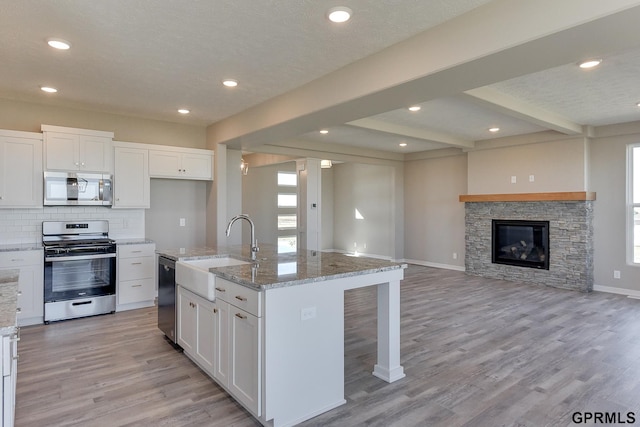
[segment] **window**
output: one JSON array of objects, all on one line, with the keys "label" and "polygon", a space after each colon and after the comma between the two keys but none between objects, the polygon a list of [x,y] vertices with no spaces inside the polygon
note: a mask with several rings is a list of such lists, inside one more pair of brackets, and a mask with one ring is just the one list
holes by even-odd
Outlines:
[{"label": "window", "polygon": [[628,183],[628,220],[629,252],[629,258],[632,263],[640,264],[640,144],[629,145],[628,158],[629,156]]},{"label": "window", "polygon": [[278,249],[278,253],[292,253],[297,251],[297,176],[296,172],[278,172],[277,176],[278,188],[277,200],[278,212],[277,218],[278,240],[277,245]]}]

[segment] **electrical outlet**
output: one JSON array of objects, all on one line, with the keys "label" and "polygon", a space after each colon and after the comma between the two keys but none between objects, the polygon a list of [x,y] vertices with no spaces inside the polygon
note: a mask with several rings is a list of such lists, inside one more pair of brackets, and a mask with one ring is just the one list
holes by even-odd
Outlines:
[{"label": "electrical outlet", "polygon": [[179,221],[179,225],[182,227],[186,226],[186,219],[184,218],[180,218]]},{"label": "electrical outlet", "polygon": [[301,308],[301,319],[302,321],[311,319],[316,317],[316,307],[309,307],[305,308]]},{"label": "electrical outlet", "polygon": [[517,177],[515,176],[511,176],[511,182],[512,184],[516,184],[517,180]]},{"label": "electrical outlet", "polygon": [[452,257],[454,260],[458,258],[458,255],[455,251],[452,256]]},{"label": "electrical outlet", "polygon": [[534,182],[535,180],[535,176],[533,175],[529,175],[529,182]]},{"label": "electrical outlet", "polygon": [[621,277],[621,272],[618,270],[614,270],[613,275],[614,279],[620,279]]}]

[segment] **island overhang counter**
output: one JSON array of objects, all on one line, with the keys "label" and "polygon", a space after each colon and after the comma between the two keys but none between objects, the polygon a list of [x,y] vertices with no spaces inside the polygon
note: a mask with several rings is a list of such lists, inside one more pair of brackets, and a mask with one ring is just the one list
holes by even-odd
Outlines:
[{"label": "island overhang counter", "polygon": [[[373,368],[373,375],[390,383],[405,377],[400,361],[400,285],[406,265],[373,258],[353,256],[331,252],[302,251],[292,254],[279,254],[275,246],[262,245],[260,255],[255,262],[211,269],[216,278],[216,297],[210,309],[219,317],[215,328],[218,335],[248,334],[249,328],[241,322],[254,321],[253,344],[248,346],[227,338],[230,348],[222,348],[224,340],[216,339],[218,347],[214,353],[219,359],[250,358],[248,354],[233,354],[233,352],[257,352],[255,372],[250,379],[231,368],[228,375],[216,375],[216,360],[208,370],[209,363],[185,350],[186,354],[254,415],[264,425],[283,426],[294,425],[344,404],[344,296],[346,290],[370,286],[377,286],[377,362]],[[230,257],[249,261],[249,247],[238,246],[223,248],[207,248],[185,251],[159,251],[161,255],[180,261],[214,257]],[[256,310],[251,310],[241,305],[255,303]],[[221,328],[220,324],[227,322],[228,329]]]}]

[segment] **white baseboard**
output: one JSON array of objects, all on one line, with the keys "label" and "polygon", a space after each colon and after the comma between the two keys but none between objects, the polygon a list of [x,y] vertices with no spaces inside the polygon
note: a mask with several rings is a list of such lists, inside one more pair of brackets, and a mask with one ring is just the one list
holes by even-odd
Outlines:
[{"label": "white baseboard", "polygon": [[466,268],[463,266],[459,266],[447,264],[428,262],[429,261],[424,261],[408,259],[403,259],[403,262],[429,267],[444,269],[459,271],[464,272]]},{"label": "white baseboard", "polygon": [[357,256],[367,257],[372,258],[384,260],[389,261],[400,262],[402,261],[394,261],[391,257],[387,256],[383,256],[374,254],[362,253],[358,252],[357,255],[354,254],[354,252],[341,250],[337,249],[323,249],[322,252],[333,252],[347,255]]},{"label": "white baseboard", "polygon": [[616,294],[625,295],[630,298],[640,299],[640,291],[614,287],[598,285],[594,285],[593,290],[599,292],[604,292]]}]

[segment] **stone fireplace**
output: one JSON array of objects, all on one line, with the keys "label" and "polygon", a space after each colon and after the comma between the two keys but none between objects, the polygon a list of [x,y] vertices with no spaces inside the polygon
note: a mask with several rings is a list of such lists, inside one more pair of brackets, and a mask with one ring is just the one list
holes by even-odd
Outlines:
[{"label": "stone fireplace", "polygon": [[[492,195],[476,195],[460,196],[460,201],[465,202],[465,268],[467,274],[526,283],[545,285],[561,288],[589,292],[593,290],[593,209],[594,193],[573,192],[569,193],[539,193]],[[525,221],[541,224],[548,222],[548,243],[546,267],[527,268],[517,263],[496,263],[492,242],[495,220],[516,224]],[[528,256],[535,244],[515,235],[511,238],[514,242],[505,243],[501,248],[510,249],[509,245],[513,244],[520,257],[530,249]],[[520,240],[524,240],[523,248],[516,247]]]}]

